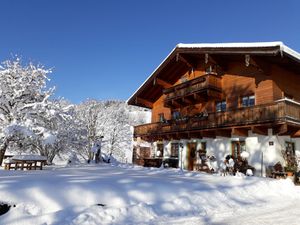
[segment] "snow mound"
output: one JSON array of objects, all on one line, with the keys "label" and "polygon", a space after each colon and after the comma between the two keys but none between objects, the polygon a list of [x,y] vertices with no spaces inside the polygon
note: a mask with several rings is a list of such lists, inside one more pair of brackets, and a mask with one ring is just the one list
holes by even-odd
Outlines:
[{"label": "snow mound", "polygon": [[[58,167],[49,167],[42,171],[10,171],[0,170],[1,181],[0,192],[0,200],[17,203],[17,207],[2,216],[0,224],[10,225],[15,224],[70,224],[74,225],[95,224],[195,224],[245,224],[251,220],[244,220],[244,223],[236,223],[242,218],[246,218],[250,215],[262,224],[273,224],[277,222],[269,218],[264,218],[260,213],[262,209],[275,216],[280,212],[281,216],[286,218],[286,224],[291,224],[298,219],[300,204],[300,189],[293,184],[291,180],[278,180],[245,176],[228,176],[224,177],[202,173],[182,171],[178,169],[144,168],[133,165],[120,164],[116,166],[110,164],[102,163],[97,165]],[[100,207],[99,203],[105,205]]]}]

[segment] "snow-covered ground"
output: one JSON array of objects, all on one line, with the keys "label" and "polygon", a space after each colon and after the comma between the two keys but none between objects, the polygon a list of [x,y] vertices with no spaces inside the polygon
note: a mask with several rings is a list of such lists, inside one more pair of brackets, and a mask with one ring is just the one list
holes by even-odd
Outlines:
[{"label": "snow-covered ground", "polygon": [[212,175],[192,172],[184,172],[174,169],[158,169],[124,165],[114,166],[107,164],[99,165],[80,165],[69,167],[47,167],[42,171],[8,171],[0,170],[0,200],[17,205],[0,217],[0,224],[31,224],[40,225],[53,224],[57,225],[68,224],[92,225],[97,224],[178,224],[182,225],[203,224],[213,224],[217,225],[224,224],[300,224],[300,187],[294,186],[290,180],[277,180],[254,177],[240,177]]}]

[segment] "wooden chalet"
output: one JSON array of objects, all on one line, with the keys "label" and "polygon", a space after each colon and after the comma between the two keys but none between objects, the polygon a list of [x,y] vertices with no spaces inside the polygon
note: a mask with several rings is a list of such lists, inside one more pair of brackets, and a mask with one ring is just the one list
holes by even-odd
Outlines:
[{"label": "wooden chalet", "polygon": [[214,157],[219,165],[226,155],[232,155],[233,159],[238,159],[244,150],[249,154],[248,162],[260,173],[264,172],[267,167],[278,162],[286,164],[281,153],[288,151],[295,155],[300,146],[300,54],[292,50],[281,42],[266,42],[262,43],[235,43],[213,44],[178,44],[167,57],[128,100],[128,104],[152,109],[152,122],[134,127],[135,145],[133,159],[134,163],[154,165],[163,161],[167,162],[171,166],[180,167],[190,170],[196,170],[200,168],[203,157]]}]

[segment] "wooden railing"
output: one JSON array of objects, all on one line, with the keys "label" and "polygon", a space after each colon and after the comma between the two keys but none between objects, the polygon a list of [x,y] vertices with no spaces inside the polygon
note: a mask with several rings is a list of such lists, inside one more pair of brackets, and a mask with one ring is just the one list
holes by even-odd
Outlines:
[{"label": "wooden railing", "polygon": [[165,101],[169,101],[173,99],[184,97],[201,91],[202,90],[210,89],[221,92],[222,90],[221,81],[221,77],[218,76],[213,74],[209,74],[187,81],[183,83],[164,90],[165,97]]},{"label": "wooden railing", "polygon": [[153,123],[136,126],[134,130],[134,135],[139,136],[177,132],[199,130],[203,129],[218,128],[222,128],[234,126],[250,125],[255,124],[268,123],[283,121],[297,122],[300,123],[300,104],[285,100],[282,100],[275,103],[244,108],[223,112],[209,113],[200,117],[190,116],[192,117],[185,117],[181,119],[177,120],[170,120],[163,123]]}]

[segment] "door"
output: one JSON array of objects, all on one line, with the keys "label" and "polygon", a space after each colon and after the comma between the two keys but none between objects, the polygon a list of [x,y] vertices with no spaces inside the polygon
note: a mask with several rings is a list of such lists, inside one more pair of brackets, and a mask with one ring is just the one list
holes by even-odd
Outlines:
[{"label": "door", "polygon": [[286,141],[285,144],[285,154],[284,152],[285,156],[286,164],[288,167],[294,167],[298,164],[297,163],[295,152],[295,144],[292,142],[290,142]]},{"label": "door", "polygon": [[191,143],[188,143],[188,153],[187,151],[188,155],[187,153],[188,163],[188,170],[192,171],[193,169],[194,171],[194,166],[196,158],[196,147],[197,143],[193,143],[195,142]]},{"label": "door", "polygon": [[241,158],[241,154],[243,150],[244,151],[246,150],[245,147],[246,149],[245,141],[232,141],[232,156],[234,160],[239,159]]},{"label": "door", "polygon": [[295,144],[292,142],[290,142],[286,141],[285,144],[286,152],[289,154],[294,156],[295,154]]}]

